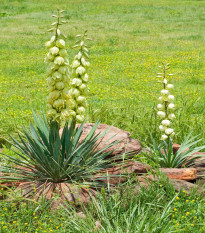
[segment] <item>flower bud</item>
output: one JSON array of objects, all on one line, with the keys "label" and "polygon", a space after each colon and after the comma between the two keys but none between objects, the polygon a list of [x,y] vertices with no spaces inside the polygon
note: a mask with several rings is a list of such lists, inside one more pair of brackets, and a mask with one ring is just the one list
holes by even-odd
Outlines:
[{"label": "flower bud", "polygon": [[172,123],[168,120],[164,120],[161,122],[163,126],[168,126]]},{"label": "flower bud", "polygon": [[64,106],[64,100],[62,99],[57,99],[56,101],[55,99],[53,106],[57,109],[63,108]]},{"label": "flower bud", "polygon": [[55,84],[55,82],[52,77],[48,77],[47,80],[47,85],[50,86],[54,86]]},{"label": "flower bud", "polygon": [[65,86],[63,82],[57,82],[56,85],[56,89],[59,90],[65,89],[64,88]]},{"label": "flower bud", "polygon": [[170,136],[173,138],[175,136],[175,132],[173,132]]},{"label": "flower bud", "polygon": [[167,87],[167,89],[173,89],[174,87],[174,85],[172,84],[168,84]]},{"label": "flower bud", "polygon": [[54,47],[50,49],[50,53],[53,55],[57,55],[59,52],[59,48],[58,47]]},{"label": "flower bud", "polygon": [[158,104],[157,107],[157,109],[162,110],[164,109],[164,106],[162,104]]},{"label": "flower bud", "polygon": [[164,118],[166,116],[165,112],[162,111],[158,111],[157,114],[160,118]]},{"label": "flower bud", "polygon": [[87,63],[85,59],[82,57],[81,60],[83,66],[86,66]]},{"label": "flower bud", "polygon": [[61,114],[63,118],[68,119],[70,117],[70,113],[68,109],[65,109],[61,111]]},{"label": "flower bud", "polygon": [[62,93],[64,98],[67,99],[72,99],[72,97],[69,91],[68,90],[64,90],[63,93]]},{"label": "flower bud", "polygon": [[45,44],[45,45],[47,48],[51,48],[52,44],[50,41],[47,41]]},{"label": "flower bud", "polygon": [[161,141],[162,139],[163,141],[167,139],[169,137],[166,135],[162,135],[161,137]]},{"label": "flower bud", "polygon": [[167,84],[167,80],[165,78],[163,81],[164,84]]},{"label": "flower bud", "polygon": [[64,48],[65,46],[65,41],[62,39],[56,41],[56,45],[60,48]]},{"label": "flower bud", "polygon": [[78,60],[74,60],[73,64],[72,65],[73,68],[76,68],[80,66],[80,62]]},{"label": "flower bud", "polygon": [[72,96],[77,98],[80,94],[80,91],[78,89],[74,88],[71,89],[71,94]]},{"label": "flower bud", "polygon": [[79,122],[83,122],[84,120],[84,116],[82,115],[76,115],[76,120]]},{"label": "flower bud", "polygon": [[168,105],[168,109],[175,109],[175,105],[172,103],[171,103]]},{"label": "flower bud", "polygon": [[76,112],[72,110],[69,110],[69,113],[71,117],[75,117],[76,116]]},{"label": "flower bud", "polygon": [[85,108],[81,106],[82,107],[78,107],[77,109],[77,113],[80,115],[84,113],[85,113]]},{"label": "flower bud", "polygon": [[65,74],[67,70],[65,66],[61,66],[60,68],[59,66],[58,72],[62,73],[60,74]]},{"label": "flower bud", "polygon": [[54,60],[54,56],[49,52],[47,55],[47,59],[50,61],[53,61]]},{"label": "flower bud", "polygon": [[48,86],[48,91],[51,92],[55,90],[55,86]]},{"label": "flower bud", "polygon": [[165,89],[163,89],[162,91],[161,89],[161,94],[164,95],[168,95],[169,91]]},{"label": "flower bud", "polygon": [[74,109],[76,107],[76,103],[75,100],[71,99],[68,99],[66,102],[66,107],[69,109]]},{"label": "flower bud", "polygon": [[57,71],[55,72],[54,72],[52,76],[54,80],[57,79],[57,80],[61,80],[62,78],[62,74]]},{"label": "flower bud", "polygon": [[69,66],[69,60],[70,59],[66,58],[64,60],[65,65]]},{"label": "flower bud", "polygon": [[82,78],[82,79],[84,82],[88,82],[88,78],[89,79],[87,74],[85,74]]},{"label": "flower bud", "polygon": [[60,49],[59,51],[59,55],[62,57],[66,57],[68,55],[66,50],[64,49]]},{"label": "flower bud", "polygon": [[82,80],[78,78],[74,78],[72,81],[71,85],[74,86],[80,86],[82,84]]},{"label": "flower bud", "polygon": [[167,128],[165,131],[166,134],[168,135],[172,134],[174,130],[171,128]]},{"label": "flower bud", "polygon": [[51,117],[57,114],[57,111],[54,109],[50,109],[47,114],[48,114],[48,117]]},{"label": "flower bud", "polygon": [[165,131],[166,129],[166,127],[162,125],[159,126],[160,131]]},{"label": "flower bud", "polygon": [[75,57],[74,59],[76,59],[80,60],[82,56],[82,53],[80,51]]},{"label": "flower bud", "polygon": [[176,117],[174,113],[172,113],[168,115],[168,118],[171,120],[175,119]]},{"label": "flower bud", "polygon": [[85,101],[87,99],[83,96],[78,96],[76,100],[78,103],[81,103]]},{"label": "flower bud", "polygon": [[55,40],[55,36],[52,36],[50,40],[50,41],[52,44]]},{"label": "flower bud", "polygon": [[79,66],[76,70],[76,74],[77,74],[81,75],[85,73],[86,70],[85,69],[83,66]]},{"label": "flower bud", "polygon": [[174,101],[174,96],[173,95],[169,95],[168,98],[169,103],[170,102]]},{"label": "flower bud", "polygon": [[51,92],[50,91],[49,97],[53,99],[54,100],[58,99],[60,96],[60,91],[56,90],[55,90]]},{"label": "flower bud", "polygon": [[79,86],[79,89],[83,92],[87,87],[85,84],[83,84]]},{"label": "flower bud", "polygon": [[55,58],[54,61],[55,64],[62,65],[64,64],[64,58],[59,56]]}]

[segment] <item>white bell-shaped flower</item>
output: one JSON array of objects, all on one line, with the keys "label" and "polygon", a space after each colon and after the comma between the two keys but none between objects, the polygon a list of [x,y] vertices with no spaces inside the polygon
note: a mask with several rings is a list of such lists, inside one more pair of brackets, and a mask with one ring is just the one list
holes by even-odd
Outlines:
[{"label": "white bell-shaped flower", "polygon": [[163,126],[168,126],[172,123],[168,120],[166,119],[161,122]]},{"label": "white bell-shaped flower", "polygon": [[160,118],[164,118],[166,116],[165,112],[162,111],[158,111],[157,114]]}]

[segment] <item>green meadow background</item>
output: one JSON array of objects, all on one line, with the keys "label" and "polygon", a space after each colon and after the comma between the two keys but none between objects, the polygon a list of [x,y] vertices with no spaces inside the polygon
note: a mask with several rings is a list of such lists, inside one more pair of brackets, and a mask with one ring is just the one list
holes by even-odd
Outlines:
[{"label": "green meadow background", "polygon": [[176,98],[177,109],[176,113],[177,117],[174,126],[177,136],[176,140],[179,144],[192,129],[193,136],[201,133],[201,137],[205,140],[205,26],[205,1],[195,0],[108,0],[77,0],[73,1],[67,0],[60,1],[48,0],[0,0],[0,7],[0,137],[0,146],[5,143],[8,133],[15,134],[22,124],[28,124],[32,119],[32,110],[42,114],[46,109],[46,102],[47,92],[44,58],[46,54],[45,42],[50,39],[51,34],[46,32],[53,20],[50,16],[56,12],[57,7],[66,10],[65,14],[68,24],[62,26],[62,30],[67,36],[67,47],[71,63],[76,51],[71,48],[75,42],[75,36],[87,29],[89,36],[94,39],[90,44],[90,59],[91,67],[88,72],[90,79],[89,109],[86,120],[92,122],[100,118],[103,123],[112,124],[130,132],[133,137],[139,139],[145,144],[150,142],[149,131],[159,139],[158,122],[155,107],[160,93],[161,85],[157,82],[156,73],[160,71],[159,65],[163,62],[171,63],[170,73],[174,74],[170,81],[176,86],[173,92]]}]

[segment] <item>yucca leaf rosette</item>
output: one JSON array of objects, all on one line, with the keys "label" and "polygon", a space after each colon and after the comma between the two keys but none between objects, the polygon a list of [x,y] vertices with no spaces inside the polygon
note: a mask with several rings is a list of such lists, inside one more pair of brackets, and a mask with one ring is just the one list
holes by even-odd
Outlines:
[{"label": "yucca leaf rosette", "polygon": [[[176,117],[174,113],[173,112],[175,108],[175,104],[173,103],[174,99],[174,97],[171,93],[171,91],[174,87],[174,85],[173,84],[169,84],[166,78],[166,72],[169,68],[169,64],[163,64],[163,72],[157,74],[159,78],[163,78],[162,85],[163,83],[163,88],[161,91],[161,95],[158,100],[159,100],[160,103],[157,105],[157,109],[159,110],[157,113],[158,116],[161,120],[161,124],[159,127],[160,131],[163,133],[161,137],[161,140],[166,140],[170,135],[170,137],[174,137],[175,133],[173,128],[171,127],[172,123],[172,119],[173,121]],[[168,76],[174,75],[172,74],[168,74]]]},{"label": "yucca leaf rosette", "polygon": [[66,121],[72,117],[70,113],[70,109],[67,103],[70,102],[71,96],[69,93],[69,84],[70,78],[69,65],[69,61],[67,52],[65,48],[65,40],[64,42],[65,37],[60,31],[59,26],[66,22],[62,20],[63,16],[60,14],[64,11],[58,9],[58,15],[53,15],[54,19],[55,17],[57,21],[51,24],[52,28],[48,31],[55,31],[55,35],[52,36],[50,40],[45,44],[48,50],[47,57],[46,55],[45,61],[48,65],[47,72],[47,82],[49,93],[48,100],[47,98],[49,108],[48,117],[49,121],[56,121],[60,125],[64,125]]},{"label": "yucca leaf rosette", "polygon": [[78,48],[79,50],[77,55],[75,56],[71,66],[72,68],[71,80],[70,84],[72,88],[70,89],[69,93],[72,97],[73,98],[69,100],[70,104],[70,108],[72,108],[73,112],[73,116],[75,116],[77,122],[83,122],[85,118],[85,114],[86,108],[88,104],[87,103],[86,96],[87,96],[89,92],[88,85],[88,77],[87,70],[90,65],[89,61],[87,60],[89,59],[88,52],[88,46],[85,44],[86,40],[91,40],[91,39],[87,37],[86,30],[83,35],[77,35],[76,38],[77,38],[76,45],[72,48]]}]

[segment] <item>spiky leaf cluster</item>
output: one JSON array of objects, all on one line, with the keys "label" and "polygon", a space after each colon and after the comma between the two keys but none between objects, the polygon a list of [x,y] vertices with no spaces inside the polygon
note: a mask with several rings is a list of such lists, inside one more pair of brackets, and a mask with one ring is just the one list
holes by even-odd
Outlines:
[{"label": "spiky leaf cluster", "polygon": [[84,121],[85,117],[85,113],[87,105],[87,102],[86,97],[89,91],[87,83],[88,83],[88,77],[87,70],[90,65],[89,61],[87,60],[89,59],[88,52],[88,46],[86,45],[86,41],[91,39],[87,37],[87,31],[85,31],[83,35],[77,35],[76,38],[77,38],[76,45],[72,48],[78,48],[78,54],[75,56],[71,66],[72,67],[71,82],[70,84],[72,87],[69,92],[73,99],[72,103],[70,103],[70,107],[73,111],[73,115],[76,117],[76,121],[80,122]]},{"label": "spiky leaf cluster", "polygon": [[65,40],[64,42],[65,35],[60,31],[59,26],[66,22],[63,20],[63,16],[60,15],[63,11],[58,9],[58,14],[52,16],[57,20],[51,24],[52,28],[47,31],[55,32],[55,35],[52,36],[50,40],[45,44],[48,49],[48,52],[45,61],[48,65],[47,72],[47,81],[49,93],[48,99],[47,99],[49,107],[48,116],[49,120],[58,122],[59,125],[63,125],[63,124],[72,117],[69,111],[68,103],[72,97],[68,94],[70,77],[69,70],[69,63],[68,56],[67,52],[65,48]]},{"label": "spiky leaf cluster", "polygon": [[162,73],[158,73],[157,76],[158,78],[162,78],[164,80],[159,82],[162,82],[163,88],[161,91],[161,95],[158,100],[159,100],[160,103],[157,106],[158,111],[157,114],[161,119],[161,123],[159,127],[159,128],[163,133],[161,139],[162,140],[166,140],[169,136],[173,137],[175,134],[174,130],[171,126],[172,122],[171,121],[176,118],[174,113],[173,112],[174,108],[175,110],[175,104],[173,103],[174,99],[174,96],[169,92],[174,88],[173,84],[169,84],[167,80],[167,76],[170,76],[174,74],[168,74],[166,73],[169,68],[170,68],[169,64],[163,64],[163,66],[159,66],[162,68]]},{"label": "spiky leaf cluster", "polygon": [[94,187],[106,186],[104,181],[108,178],[99,175],[95,177],[96,173],[114,166],[117,163],[121,163],[122,156],[119,155],[119,162],[115,162],[116,158],[110,156],[113,152],[112,147],[118,143],[117,141],[113,141],[104,146],[99,146],[101,140],[107,133],[109,129],[97,135],[95,132],[100,122],[96,123],[86,137],[82,140],[80,140],[83,132],[83,124],[78,128],[74,128],[75,121],[73,120],[70,126],[66,124],[63,129],[61,137],[59,134],[59,130],[56,122],[52,122],[49,126],[44,115],[44,118],[38,117],[34,114],[34,119],[35,125],[31,124],[29,129],[23,129],[21,136],[19,133],[19,140],[17,140],[12,137],[11,138],[13,142],[15,156],[5,155],[5,159],[8,161],[7,165],[0,167],[1,178],[8,180],[16,180],[24,182],[31,182],[31,186],[34,182],[44,184],[39,187],[39,194],[43,186],[48,185],[51,183],[66,183]]}]

